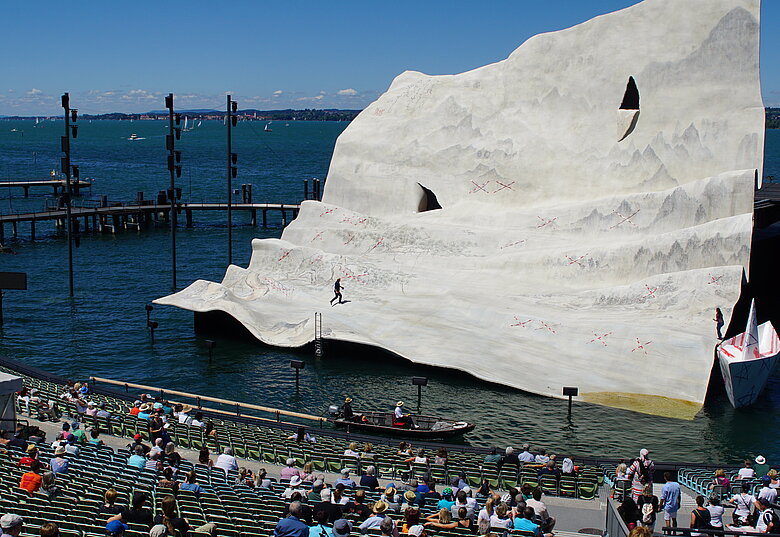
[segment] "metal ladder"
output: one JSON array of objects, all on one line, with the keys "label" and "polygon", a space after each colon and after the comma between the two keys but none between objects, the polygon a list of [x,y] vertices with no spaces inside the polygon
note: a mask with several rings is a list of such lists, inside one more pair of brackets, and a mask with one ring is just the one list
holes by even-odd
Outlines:
[{"label": "metal ladder", "polygon": [[315,332],[314,341],[314,350],[316,358],[322,358],[324,355],[324,348],[322,338],[322,316],[320,312],[315,312],[314,328]]}]

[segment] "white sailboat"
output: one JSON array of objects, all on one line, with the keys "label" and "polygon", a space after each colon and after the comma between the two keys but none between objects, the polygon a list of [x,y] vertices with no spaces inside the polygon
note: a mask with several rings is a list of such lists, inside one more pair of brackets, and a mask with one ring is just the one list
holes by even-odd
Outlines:
[{"label": "white sailboat", "polygon": [[762,391],[780,356],[780,339],[770,321],[757,326],[755,307],[755,302],[751,301],[750,311],[745,332],[720,343],[717,348],[717,354],[728,397],[732,405],[737,408],[754,403]]},{"label": "white sailboat", "polygon": [[264,132],[272,132],[272,129],[268,126],[272,123],[270,122],[269,122],[265,125],[264,130]]},{"label": "white sailboat", "polygon": [[189,117],[185,116],[183,128],[183,132],[184,130],[185,132],[189,130],[188,127],[188,118]]}]

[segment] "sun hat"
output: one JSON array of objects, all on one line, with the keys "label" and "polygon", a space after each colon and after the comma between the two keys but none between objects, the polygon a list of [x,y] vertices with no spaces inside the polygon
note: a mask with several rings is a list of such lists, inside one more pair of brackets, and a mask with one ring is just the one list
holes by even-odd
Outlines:
[{"label": "sun hat", "polygon": [[150,411],[151,409],[150,405],[147,403],[143,403],[139,408],[140,412],[144,412],[146,413]]},{"label": "sun hat", "polygon": [[345,399],[345,403],[350,403],[352,402],[352,398],[350,397],[346,397]]},{"label": "sun hat", "polygon": [[402,401],[398,401],[396,406],[400,407],[404,406],[404,402]]},{"label": "sun hat", "polygon": [[340,472],[343,477],[348,477],[350,473],[350,470],[346,468],[343,468]]},{"label": "sun hat", "polygon": [[372,511],[376,514],[381,514],[385,512],[388,508],[388,504],[385,501],[379,500],[374,503],[372,507]]},{"label": "sun hat", "polygon": [[300,485],[302,481],[301,477],[296,475],[295,475],[291,477],[290,482],[290,486],[292,487]]},{"label": "sun hat", "polygon": [[184,413],[188,413],[192,411],[193,409],[192,405],[184,404],[181,411],[179,412]]},{"label": "sun hat", "polygon": [[65,447],[64,446],[60,446],[55,449],[54,454],[55,456],[59,455],[63,455],[66,454],[67,451]]},{"label": "sun hat", "polygon": [[408,535],[415,537],[420,537],[422,533],[424,530],[424,526],[418,524],[411,526],[408,530]]},{"label": "sun hat", "polygon": [[460,489],[467,494],[469,494],[471,492],[471,488],[467,485]]},{"label": "sun hat", "polygon": [[162,524],[157,524],[150,529],[149,534],[150,537],[164,537],[167,533],[167,527]]},{"label": "sun hat", "polygon": [[416,495],[415,492],[411,491],[406,491],[404,494],[404,498],[409,502],[413,501],[416,499]]},{"label": "sun hat", "polygon": [[286,461],[286,465],[288,466],[292,466],[295,464],[296,460],[295,458],[288,458]]},{"label": "sun hat", "polygon": [[352,528],[352,524],[347,520],[342,518],[343,519],[336,520],[333,525],[332,531],[333,537],[347,537],[350,533]]},{"label": "sun hat", "polygon": [[31,444],[26,448],[26,452],[28,453],[33,452],[37,450],[37,448],[35,444]]},{"label": "sun hat", "polygon": [[0,527],[3,529],[10,529],[16,527],[24,522],[22,517],[18,515],[9,513],[4,515],[0,519]]},{"label": "sun hat", "polygon": [[755,462],[760,465],[762,465],[766,463],[766,459],[761,455],[760,455],[755,458]]},{"label": "sun hat", "polygon": [[128,530],[129,526],[125,524],[118,520],[114,520],[106,524],[106,533],[109,535],[117,535],[124,531]]}]

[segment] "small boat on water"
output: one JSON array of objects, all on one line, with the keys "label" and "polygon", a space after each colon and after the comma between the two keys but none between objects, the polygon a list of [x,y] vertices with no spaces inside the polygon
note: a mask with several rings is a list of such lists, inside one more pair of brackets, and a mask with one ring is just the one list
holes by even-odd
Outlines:
[{"label": "small boat on water", "polygon": [[746,406],[754,403],[763,390],[770,375],[776,366],[780,352],[780,339],[770,321],[757,325],[754,300],[752,301],[746,329],[743,333],[721,342],[717,347],[718,360],[729,400],[735,408]]},{"label": "small boat on water", "polygon": [[134,133],[126,140],[135,141],[139,140],[143,140],[146,138],[142,137],[140,137],[136,134]]},{"label": "small boat on water", "polygon": [[475,424],[443,418],[419,415],[414,415],[413,418],[416,428],[405,428],[393,426],[393,412],[355,412],[355,417],[351,420],[344,419],[340,414],[338,407],[332,406],[329,410],[330,416],[327,420],[340,428],[345,428],[349,432],[353,431],[379,435],[423,440],[446,439],[463,435],[475,429]]},{"label": "small boat on water", "polygon": [[264,132],[272,132],[272,129],[268,126],[272,123],[268,122],[265,126],[264,128]]}]

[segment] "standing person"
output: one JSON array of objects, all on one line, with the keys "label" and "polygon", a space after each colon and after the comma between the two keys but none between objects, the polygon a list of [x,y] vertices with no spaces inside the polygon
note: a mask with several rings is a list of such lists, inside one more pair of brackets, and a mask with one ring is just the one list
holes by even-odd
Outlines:
[{"label": "standing person", "polygon": [[749,525],[748,519],[751,513],[751,509],[757,499],[750,493],[751,487],[750,483],[743,483],[741,493],[734,496],[728,501],[734,505],[734,511],[732,515],[733,524],[738,527],[746,525]]},{"label": "standing person", "polygon": [[641,449],[639,458],[634,461],[628,469],[626,477],[632,481],[632,497],[636,503],[643,492],[645,484],[652,484],[653,480],[654,465],[653,461],[649,458],[649,451],[646,449]]},{"label": "standing person", "polygon": [[334,290],[335,296],[331,299],[330,304],[333,305],[334,300],[338,299],[338,303],[341,304],[343,303],[341,289],[343,289],[343,287],[340,282],[340,278],[335,281],[334,286]]},{"label": "standing person", "polygon": [[770,503],[765,498],[760,498],[755,502],[756,510],[759,514],[755,525],[756,531],[763,533],[776,533],[777,521]]},{"label": "standing person", "polygon": [[659,512],[659,498],[653,494],[653,488],[652,484],[648,484],[644,487],[642,495],[639,498],[637,503],[640,513],[640,524],[653,530],[656,520],[656,513]]},{"label": "standing person", "polygon": [[[690,529],[704,529],[711,528],[710,523],[711,519],[709,510],[704,505],[704,497],[699,494],[696,498],[697,507],[691,512]],[[693,537],[702,537],[706,535],[706,533],[696,532],[692,532],[689,534]]]},{"label": "standing person", "polygon": [[722,328],[724,325],[724,317],[720,308],[716,306],[715,316],[713,320],[716,324],[717,335],[718,339],[723,339],[722,332]]},{"label": "standing person", "polygon": [[706,509],[710,512],[710,525],[717,529],[723,529],[723,515],[725,511],[724,507],[721,504],[719,495],[716,493],[712,493],[709,498],[709,504]]},{"label": "standing person", "polygon": [[665,483],[662,489],[661,500],[661,507],[664,511],[664,519],[666,527],[677,527],[677,515],[680,505],[681,490],[679,483],[673,480],[671,472],[664,472]]}]

